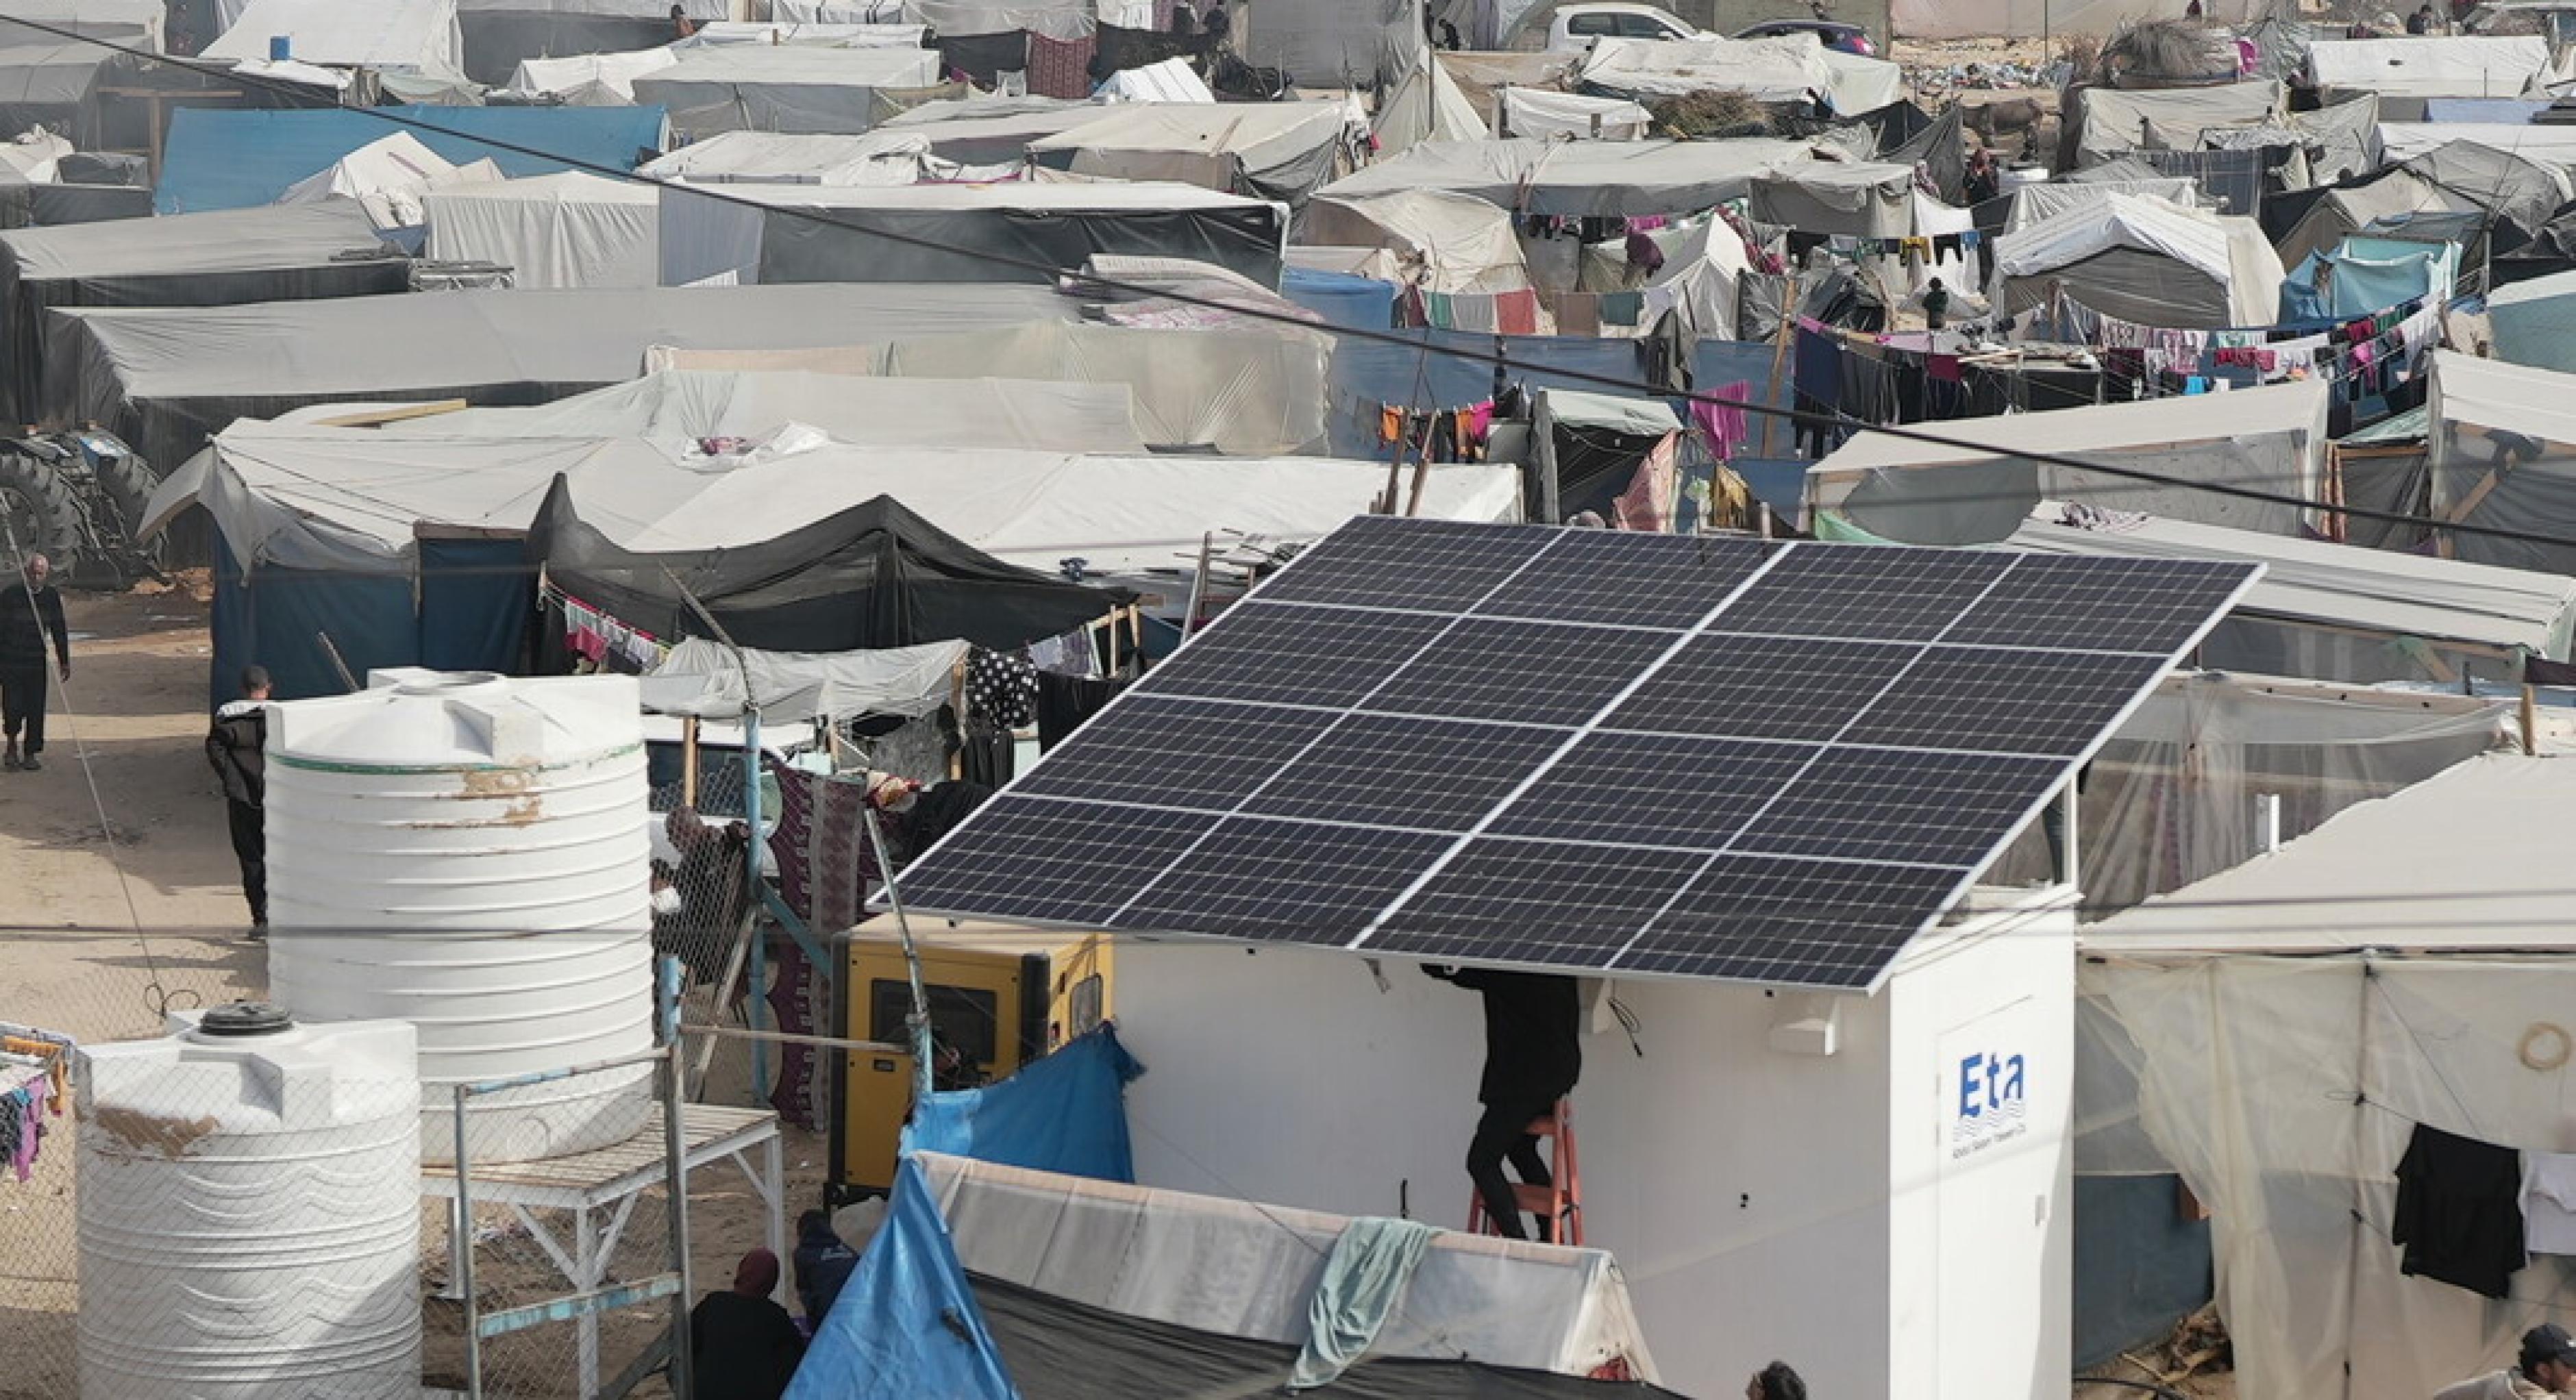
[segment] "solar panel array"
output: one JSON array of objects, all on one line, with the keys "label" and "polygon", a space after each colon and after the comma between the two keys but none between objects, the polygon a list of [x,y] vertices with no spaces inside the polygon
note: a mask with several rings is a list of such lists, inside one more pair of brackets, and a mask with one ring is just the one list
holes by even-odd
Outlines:
[{"label": "solar panel array", "polygon": [[1135,686],[905,872],[906,905],[928,912],[1029,923],[1325,945],[1446,960],[1844,988],[1874,986],[1907,942],[1939,916],[2257,575],[2259,566],[1729,539],[1364,517],[1317,544]]}]

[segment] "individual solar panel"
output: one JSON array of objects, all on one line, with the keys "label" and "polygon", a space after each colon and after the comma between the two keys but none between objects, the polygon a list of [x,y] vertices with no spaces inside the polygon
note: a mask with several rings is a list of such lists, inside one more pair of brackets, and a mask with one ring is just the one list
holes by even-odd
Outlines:
[{"label": "individual solar panel", "polygon": [[905,872],[908,901],[927,912],[1341,947],[1431,959],[1866,988],[1973,882],[2155,682],[2254,581],[2257,566],[2058,558],[1995,552],[1686,538],[1368,518],[1317,544],[1203,632]]}]

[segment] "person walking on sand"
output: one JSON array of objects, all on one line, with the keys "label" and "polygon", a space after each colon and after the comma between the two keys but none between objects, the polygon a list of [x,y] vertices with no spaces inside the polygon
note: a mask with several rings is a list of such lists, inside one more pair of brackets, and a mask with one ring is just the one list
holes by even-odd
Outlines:
[{"label": "person walking on sand", "polygon": [[263,666],[251,665],[241,675],[242,697],[219,708],[205,740],[206,755],[220,782],[226,802],[232,846],[240,866],[243,888],[252,918],[250,937],[255,941],[266,937],[268,921],[264,852],[264,767],[265,705],[271,694],[271,678]]},{"label": "person walking on sand", "polygon": [[45,746],[45,719],[48,691],[45,638],[51,635],[59,679],[67,683],[71,673],[68,630],[59,591],[49,583],[50,561],[40,553],[26,557],[18,577],[0,592],[0,735],[5,735],[5,752],[0,754],[0,769],[35,771],[42,767],[39,757]]}]

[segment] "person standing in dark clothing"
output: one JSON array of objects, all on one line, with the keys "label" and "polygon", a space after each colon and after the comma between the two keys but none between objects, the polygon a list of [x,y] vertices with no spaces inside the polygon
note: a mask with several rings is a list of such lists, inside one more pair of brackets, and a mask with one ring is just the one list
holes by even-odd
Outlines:
[{"label": "person standing in dark clothing", "polygon": [[1939,277],[1930,278],[1921,302],[1925,314],[1927,330],[1945,330],[1952,296]]},{"label": "person standing in dark clothing", "polygon": [[1213,0],[1201,17],[1202,31],[1212,40],[1211,49],[1224,49],[1230,36],[1231,21],[1223,0]]},{"label": "person standing in dark clothing", "polygon": [[708,1294],[690,1313],[691,1393],[696,1400],[779,1400],[791,1382],[806,1346],[787,1310],[769,1297],[780,1278],[780,1262],[772,1251],[758,1247],[742,1257],[730,1290]]},{"label": "person standing in dark clothing", "polygon": [[[1526,1240],[1512,1183],[1502,1168],[1507,1159],[1524,1184],[1545,1187],[1553,1182],[1529,1124],[1548,1115],[1576,1084],[1581,1070],[1581,1006],[1578,980],[1568,976],[1426,965],[1425,974],[1480,993],[1485,1001],[1486,1055],[1479,1095],[1484,1110],[1467,1153],[1466,1167],[1498,1234]],[[1541,1221],[1543,1239],[1554,1223]]]},{"label": "person standing in dark clothing", "polygon": [[205,743],[208,759],[220,782],[227,805],[231,840],[241,870],[244,893],[253,919],[249,937],[257,941],[266,937],[268,918],[264,855],[264,767],[265,705],[271,694],[271,678],[262,666],[247,666],[241,677],[242,698],[224,705],[217,712]]},{"label": "person standing in dark clothing", "polygon": [[6,735],[5,756],[0,756],[0,768],[35,771],[42,767],[38,757],[45,745],[45,717],[48,687],[45,640],[50,632],[59,677],[67,684],[71,670],[68,630],[59,591],[49,584],[50,564],[45,555],[33,554],[25,558],[20,577],[0,593],[0,735]]},{"label": "person standing in dark clothing", "polygon": [[794,1253],[796,1288],[810,1328],[818,1328],[858,1263],[858,1254],[837,1235],[827,1211],[813,1208],[804,1212],[799,1221],[799,1238]]}]

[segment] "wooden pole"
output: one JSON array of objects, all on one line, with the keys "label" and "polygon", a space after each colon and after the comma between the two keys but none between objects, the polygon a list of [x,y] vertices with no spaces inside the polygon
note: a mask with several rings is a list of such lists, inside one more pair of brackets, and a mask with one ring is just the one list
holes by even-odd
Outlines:
[{"label": "wooden pole", "polygon": [[2519,711],[2522,751],[2526,756],[2536,755],[2536,700],[2534,687],[2528,683],[2520,687]]},{"label": "wooden pole", "polygon": [[695,716],[684,717],[682,740],[683,749],[682,804],[693,809],[697,806],[700,779],[700,719]]}]

